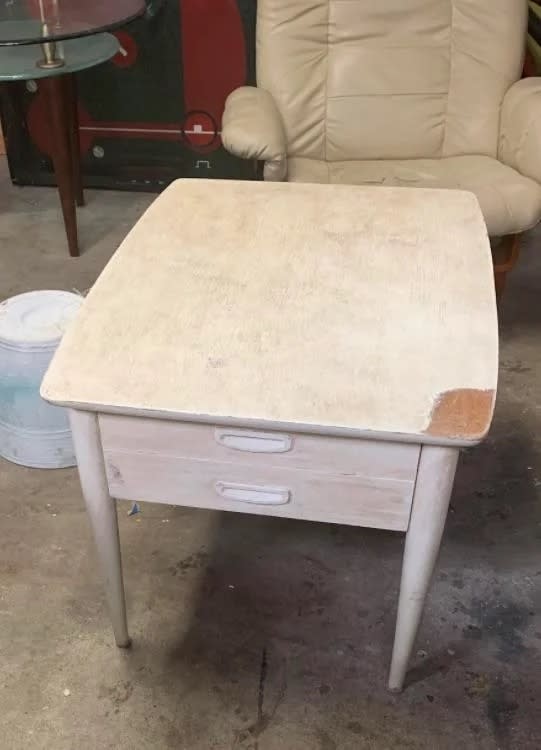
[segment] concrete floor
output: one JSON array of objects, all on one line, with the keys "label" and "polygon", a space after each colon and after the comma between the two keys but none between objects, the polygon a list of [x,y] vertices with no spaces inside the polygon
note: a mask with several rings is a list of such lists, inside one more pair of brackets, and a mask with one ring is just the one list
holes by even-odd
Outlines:
[{"label": "concrete floor", "polygon": [[[75,470],[37,472],[0,461],[0,749],[7,750],[175,749],[180,750],[427,750],[541,749],[541,504],[541,235],[528,237],[521,264],[509,283],[502,316],[500,393],[494,428],[485,444],[462,457],[441,555],[405,693],[397,697],[386,692],[385,684],[393,634],[403,535],[363,529],[144,505],[142,514],[128,518],[126,504],[118,504],[133,647],[128,653],[114,647]],[[87,289],[153,196],[89,191],[87,208],[80,211],[81,259],[68,259],[57,200],[54,190],[11,187],[4,163],[0,163],[0,298],[38,288]]]}]

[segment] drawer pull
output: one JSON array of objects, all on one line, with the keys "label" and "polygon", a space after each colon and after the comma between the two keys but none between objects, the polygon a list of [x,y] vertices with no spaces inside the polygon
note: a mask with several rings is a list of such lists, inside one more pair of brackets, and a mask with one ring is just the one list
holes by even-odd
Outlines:
[{"label": "drawer pull", "polygon": [[225,447],[240,451],[256,453],[281,453],[288,452],[292,446],[292,438],[286,435],[245,431],[239,431],[215,429],[215,438],[217,442]]},{"label": "drawer pull", "polygon": [[217,493],[223,498],[227,500],[263,505],[283,505],[289,503],[291,498],[291,494],[289,489],[280,487],[249,485],[218,481],[215,486]]}]

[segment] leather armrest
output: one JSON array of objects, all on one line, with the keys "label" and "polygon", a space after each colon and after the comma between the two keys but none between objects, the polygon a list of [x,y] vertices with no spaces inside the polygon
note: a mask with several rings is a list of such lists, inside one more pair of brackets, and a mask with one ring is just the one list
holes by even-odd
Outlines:
[{"label": "leather armrest", "polygon": [[499,147],[499,160],[515,169],[523,175],[532,178],[541,184],[541,77],[533,77],[520,80],[511,86],[504,97],[501,112]]},{"label": "leather armrest", "polygon": [[247,86],[236,89],[230,94],[226,101],[222,122],[222,143],[228,151],[241,158],[278,162],[286,162],[286,137],[282,119],[271,94],[263,89]]}]

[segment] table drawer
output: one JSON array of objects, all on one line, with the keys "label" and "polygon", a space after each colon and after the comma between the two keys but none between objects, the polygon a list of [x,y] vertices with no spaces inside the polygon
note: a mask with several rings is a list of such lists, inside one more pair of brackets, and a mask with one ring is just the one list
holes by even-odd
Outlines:
[{"label": "table drawer", "polygon": [[105,451],[119,451],[230,462],[243,466],[294,468],[334,474],[351,474],[367,477],[415,481],[420,449],[417,445],[272,431],[259,431],[237,428],[112,415],[101,415],[99,420],[102,444]]},{"label": "table drawer", "polygon": [[117,450],[106,448],[104,452],[109,489],[112,496],[120,499],[143,500],[188,506],[366,526],[405,531],[408,525],[414,484],[413,480],[402,480],[327,473],[305,469],[253,466],[246,466],[239,463],[209,461],[164,454]]}]

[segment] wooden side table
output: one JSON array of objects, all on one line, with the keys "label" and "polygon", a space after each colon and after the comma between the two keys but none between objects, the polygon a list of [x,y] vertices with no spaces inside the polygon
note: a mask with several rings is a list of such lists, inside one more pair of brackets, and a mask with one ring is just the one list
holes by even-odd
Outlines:
[{"label": "wooden side table", "polygon": [[374,527],[407,532],[389,687],[401,690],[442,535],[460,447],[474,445],[484,437],[491,422],[497,378],[498,335],[490,247],[479,205],[472,194],[458,191],[276,183],[177,181],[157,199],[119,249],[90,293],[73,327],[67,332],[41,388],[44,399],[69,407],[81,482],[100,557],[117,645],[129,645],[114,497]]},{"label": "wooden side table", "polygon": [[105,33],[66,41],[59,44],[56,53],[62,55],[63,65],[55,67],[41,67],[37,64],[43,55],[39,44],[4,47],[0,46],[0,85],[22,80],[36,80],[45,93],[49,117],[52,160],[60,197],[70,256],[79,256],[77,229],[76,206],[84,206],[83,186],[81,178],[76,86],[76,73],[95,66],[108,60],[118,53],[120,46],[115,36]]}]

